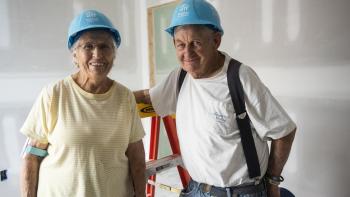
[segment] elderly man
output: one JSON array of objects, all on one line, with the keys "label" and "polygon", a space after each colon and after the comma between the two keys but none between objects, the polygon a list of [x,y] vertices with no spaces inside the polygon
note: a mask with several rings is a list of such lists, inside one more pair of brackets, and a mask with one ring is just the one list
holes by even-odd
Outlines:
[{"label": "elderly man", "polygon": [[145,197],[145,164],[144,151],[142,139],[145,134],[137,111],[134,95],[129,89],[108,77],[116,57],[116,53],[121,41],[118,31],[104,14],[95,10],[85,10],[71,22],[68,34],[68,45],[74,62],[77,68],[76,72],[44,88],[39,96],[21,130],[28,138],[25,151],[21,176],[21,191],[23,197],[136,197]]},{"label": "elderly man", "polygon": [[[151,103],[158,114],[162,116],[175,113],[179,140],[184,164],[192,179],[187,188],[183,190],[181,196],[215,196],[219,197],[228,196],[280,196],[278,184],[283,181],[281,173],[289,155],[296,129],[295,124],[272,95],[268,89],[260,80],[254,71],[246,65],[242,64],[236,72],[243,89],[247,113],[250,119],[248,123],[251,137],[251,141],[244,139],[240,128],[236,121],[236,108],[233,104],[228,84],[227,71],[231,64],[239,62],[234,60],[226,53],[218,50],[223,32],[218,14],[214,7],[204,0],[184,0],[176,8],[173,14],[171,25],[166,30],[173,38],[176,54],[181,67],[176,69],[162,82],[149,90],[142,90],[134,92],[138,103]],[[267,141],[271,139],[271,151],[269,152]],[[246,151],[243,143],[247,144],[247,151]]]}]

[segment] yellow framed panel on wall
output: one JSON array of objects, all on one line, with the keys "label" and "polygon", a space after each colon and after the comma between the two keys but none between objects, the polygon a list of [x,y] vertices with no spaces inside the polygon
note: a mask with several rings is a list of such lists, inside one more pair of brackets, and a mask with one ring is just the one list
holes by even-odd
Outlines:
[{"label": "yellow framed panel on wall", "polygon": [[172,70],[178,66],[174,47],[172,37],[168,33],[164,31],[170,24],[173,11],[179,2],[180,1],[174,1],[167,3],[148,8],[148,29],[149,47],[150,83],[151,87],[166,77]]},{"label": "yellow framed panel on wall", "polygon": [[[173,1],[148,8],[148,27],[149,53],[150,77],[149,75],[150,82],[150,86],[153,87],[157,83],[164,79],[172,70],[178,66],[178,63],[176,58],[175,49],[173,45],[173,39],[168,33],[164,31],[170,24],[173,11],[179,2],[180,1]],[[165,131],[164,125],[160,124],[159,142],[158,157],[161,158],[172,154],[170,147],[169,141]]]}]

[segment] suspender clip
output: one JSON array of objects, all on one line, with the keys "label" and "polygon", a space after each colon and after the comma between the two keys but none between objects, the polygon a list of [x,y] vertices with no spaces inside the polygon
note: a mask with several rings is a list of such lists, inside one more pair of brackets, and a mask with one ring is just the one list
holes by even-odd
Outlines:
[{"label": "suspender clip", "polygon": [[238,115],[239,120],[240,119],[245,119],[245,118],[247,114],[247,112],[244,112]]},{"label": "suspender clip", "polygon": [[256,185],[260,184],[261,180],[262,179],[258,176],[259,177],[255,177],[254,180],[254,185]]}]

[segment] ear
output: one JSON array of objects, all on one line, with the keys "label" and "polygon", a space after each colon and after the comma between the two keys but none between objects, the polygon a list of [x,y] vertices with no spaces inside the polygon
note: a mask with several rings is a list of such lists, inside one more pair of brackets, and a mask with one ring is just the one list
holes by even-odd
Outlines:
[{"label": "ear", "polygon": [[71,52],[74,59],[75,57],[76,59],[76,50],[74,49],[73,48]]},{"label": "ear", "polygon": [[74,50],[72,51],[73,61],[74,65],[78,67],[78,63],[77,58],[76,50]]},{"label": "ear", "polygon": [[221,43],[221,38],[222,36],[220,32],[215,32],[214,35],[214,41],[213,39],[215,47],[217,49],[218,49]]},{"label": "ear", "polygon": [[118,49],[116,48],[114,49],[113,58],[113,62],[115,60],[117,55]]}]

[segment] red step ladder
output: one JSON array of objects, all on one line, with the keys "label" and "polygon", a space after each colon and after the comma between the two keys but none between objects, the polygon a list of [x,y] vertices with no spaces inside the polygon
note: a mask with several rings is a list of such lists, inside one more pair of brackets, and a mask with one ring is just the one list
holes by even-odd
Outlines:
[{"label": "red step ladder", "polygon": [[[190,180],[190,176],[184,168],[183,169],[181,155],[177,133],[176,126],[175,118],[172,116],[167,116],[162,118],[164,125],[169,141],[170,145],[173,155],[158,159],[159,135],[160,131],[160,126],[161,118],[155,114],[152,105],[138,104],[139,111],[142,118],[151,116],[151,126],[149,154],[149,160],[146,164],[146,175],[152,183],[156,181],[156,173],[176,166],[184,189],[188,184]],[[154,197],[155,189],[154,185],[147,184],[146,191],[147,197]]]}]

